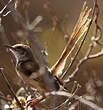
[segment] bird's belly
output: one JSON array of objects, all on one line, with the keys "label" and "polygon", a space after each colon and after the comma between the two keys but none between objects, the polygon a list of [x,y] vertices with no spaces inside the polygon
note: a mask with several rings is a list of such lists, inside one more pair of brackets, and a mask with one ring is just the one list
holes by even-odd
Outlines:
[{"label": "bird's belly", "polygon": [[[33,87],[38,90],[42,92],[46,92],[47,91],[46,86],[42,78],[41,78],[41,80],[38,80],[38,78],[35,77],[35,79],[33,79],[32,77],[25,76],[24,74],[21,74],[22,77],[23,77],[23,79],[26,84],[26,85],[29,85],[29,86]],[[39,79],[40,79],[40,78]]]},{"label": "bird's belly", "polygon": [[31,62],[26,62],[24,65],[24,63],[20,65],[18,69],[22,78],[26,84],[28,84],[37,89],[41,91],[55,91],[59,90],[59,84],[57,80],[56,80],[54,76],[52,76],[50,72],[47,73],[48,77],[46,81],[44,79],[45,75],[40,73],[39,71],[35,71],[35,65]]}]

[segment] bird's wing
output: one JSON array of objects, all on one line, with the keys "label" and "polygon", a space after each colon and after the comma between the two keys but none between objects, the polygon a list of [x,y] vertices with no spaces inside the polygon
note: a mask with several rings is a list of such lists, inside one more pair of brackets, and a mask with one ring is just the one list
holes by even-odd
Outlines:
[{"label": "bird's wing", "polygon": [[75,45],[80,38],[84,35],[88,28],[89,24],[91,20],[92,19],[87,18],[89,17],[89,14],[91,10],[90,8],[89,11],[87,5],[86,7],[86,2],[85,2],[82,9],[78,20],[74,28],[70,38],[61,55],[57,62],[51,67],[51,73],[57,76],[57,77],[61,76],[63,70],[67,59],[70,54],[74,48],[75,46]]}]

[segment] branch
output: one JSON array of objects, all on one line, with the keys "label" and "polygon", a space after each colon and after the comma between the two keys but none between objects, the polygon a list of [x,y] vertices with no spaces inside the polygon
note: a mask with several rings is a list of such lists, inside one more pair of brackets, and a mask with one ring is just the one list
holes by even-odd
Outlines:
[{"label": "branch", "polygon": [[74,79],[74,78],[77,74],[79,70],[83,63],[85,63],[88,59],[91,52],[94,47],[93,44],[90,44],[90,47],[86,54],[84,58],[81,59],[77,65],[76,69],[74,71],[67,79],[68,80],[64,80],[64,85],[68,83],[72,80]]},{"label": "branch", "polygon": [[24,108],[21,104],[17,97],[16,96],[16,95],[13,89],[7,79],[3,71],[3,68],[0,68],[0,72],[4,80],[10,91],[14,97],[18,104],[21,109],[22,110],[24,110]]},{"label": "branch", "polygon": [[[92,19],[89,26],[88,30],[85,36],[87,36],[88,33],[91,25],[92,25],[94,18],[94,16],[96,16],[95,21],[96,28],[94,34],[93,38],[92,36],[92,41],[90,45],[90,47],[87,52],[87,53],[84,58],[81,59],[77,65],[76,70],[75,68],[74,72],[67,78],[68,79],[63,82],[67,83],[71,82],[70,81],[74,79],[74,78],[77,74],[82,64],[89,59],[94,58],[96,58],[103,55],[103,46],[99,41],[102,37],[102,30],[100,26],[99,26],[97,21],[98,21],[99,12],[99,8],[97,2],[97,0],[94,1],[94,6],[92,14]],[[63,77],[69,72],[78,54],[83,44],[81,43],[84,42],[85,38],[84,36],[84,40],[81,42],[80,46],[77,51],[75,55],[74,56],[73,60],[72,61],[65,72],[64,71],[64,76]],[[95,46],[95,43],[101,47],[102,48],[101,51],[96,54],[92,55],[90,55],[90,54]],[[98,32],[99,30],[100,34],[99,37],[97,37]]]},{"label": "branch", "polygon": [[[99,57],[103,55],[103,44],[102,44],[98,41],[102,39],[102,28],[99,26],[98,21],[100,10],[97,2],[95,0],[95,5],[96,9],[95,7],[96,11],[96,15],[95,22],[96,27],[94,35],[91,40],[93,41],[91,42],[93,42],[100,46],[101,47],[101,51],[100,51],[97,53],[89,56],[89,59],[95,58]],[[98,34],[99,31],[100,33],[99,37],[97,36]]]},{"label": "branch", "polygon": [[9,11],[5,14],[3,14],[8,5],[10,4],[12,0],[10,0],[4,7],[0,12],[0,17],[2,16],[6,16],[12,11]]},{"label": "branch", "polygon": [[[80,96],[74,95],[73,97],[74,99],[79,101],[84,104],[96,110],[103,110],[103,108],[100,107],[92,102],[85,99]],[[72,95],[73,94],[63,91],[59,91],[57,92],[51,92],[52,95],[57,95],[62,96],[71,97]]]},{"label": "branch", "polygon": [[[56,107],[52,109],[54,110],[58,110],[58,109],[66,104],[68,104],[71,100],[72,98],[73,100],[73,97],[77,92],[80,88],[81,87],[75,80],[74,85],[74,87],[72,89],[71,94],[73,94],[62,103]],[[50,108],[49,110],[51,110]]]}]

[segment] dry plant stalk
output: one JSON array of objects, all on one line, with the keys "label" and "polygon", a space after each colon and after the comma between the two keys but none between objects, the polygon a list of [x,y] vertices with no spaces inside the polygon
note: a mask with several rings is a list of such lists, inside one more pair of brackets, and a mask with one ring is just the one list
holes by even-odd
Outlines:
[{"label": "dry plant stalk", "polygon": [[87,18],[89,17],[89,14],[91,10],[90,8],[89,11],[87,5],[86,7],[86,2],[85,2],[81,11],[80,16],[75,26],[72,34],[69,41],[68,42],[61,55],[57,62],[53,65],[51,69],[52,73],[56,75],[57,77],[61,76],[62,72],[62,70],[63,70],[67,59],[70,54],[74,48],[79,39],[84,35],[88,28],[89,22],[90,24],[91,19]]}]

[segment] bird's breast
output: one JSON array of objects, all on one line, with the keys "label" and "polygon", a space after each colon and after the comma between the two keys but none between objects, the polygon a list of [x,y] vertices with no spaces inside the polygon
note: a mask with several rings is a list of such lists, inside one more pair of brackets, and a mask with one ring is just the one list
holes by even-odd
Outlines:
[{"label": "bird's breast", "polygon": [[38,71],[39,69],[39,65],[38,64],[34,64],[36,63],[32,61],[24,61],[19,63],[18,63],[17,67],[18,71],[19,71],[23,74],[29,77],[32,73]]}]

